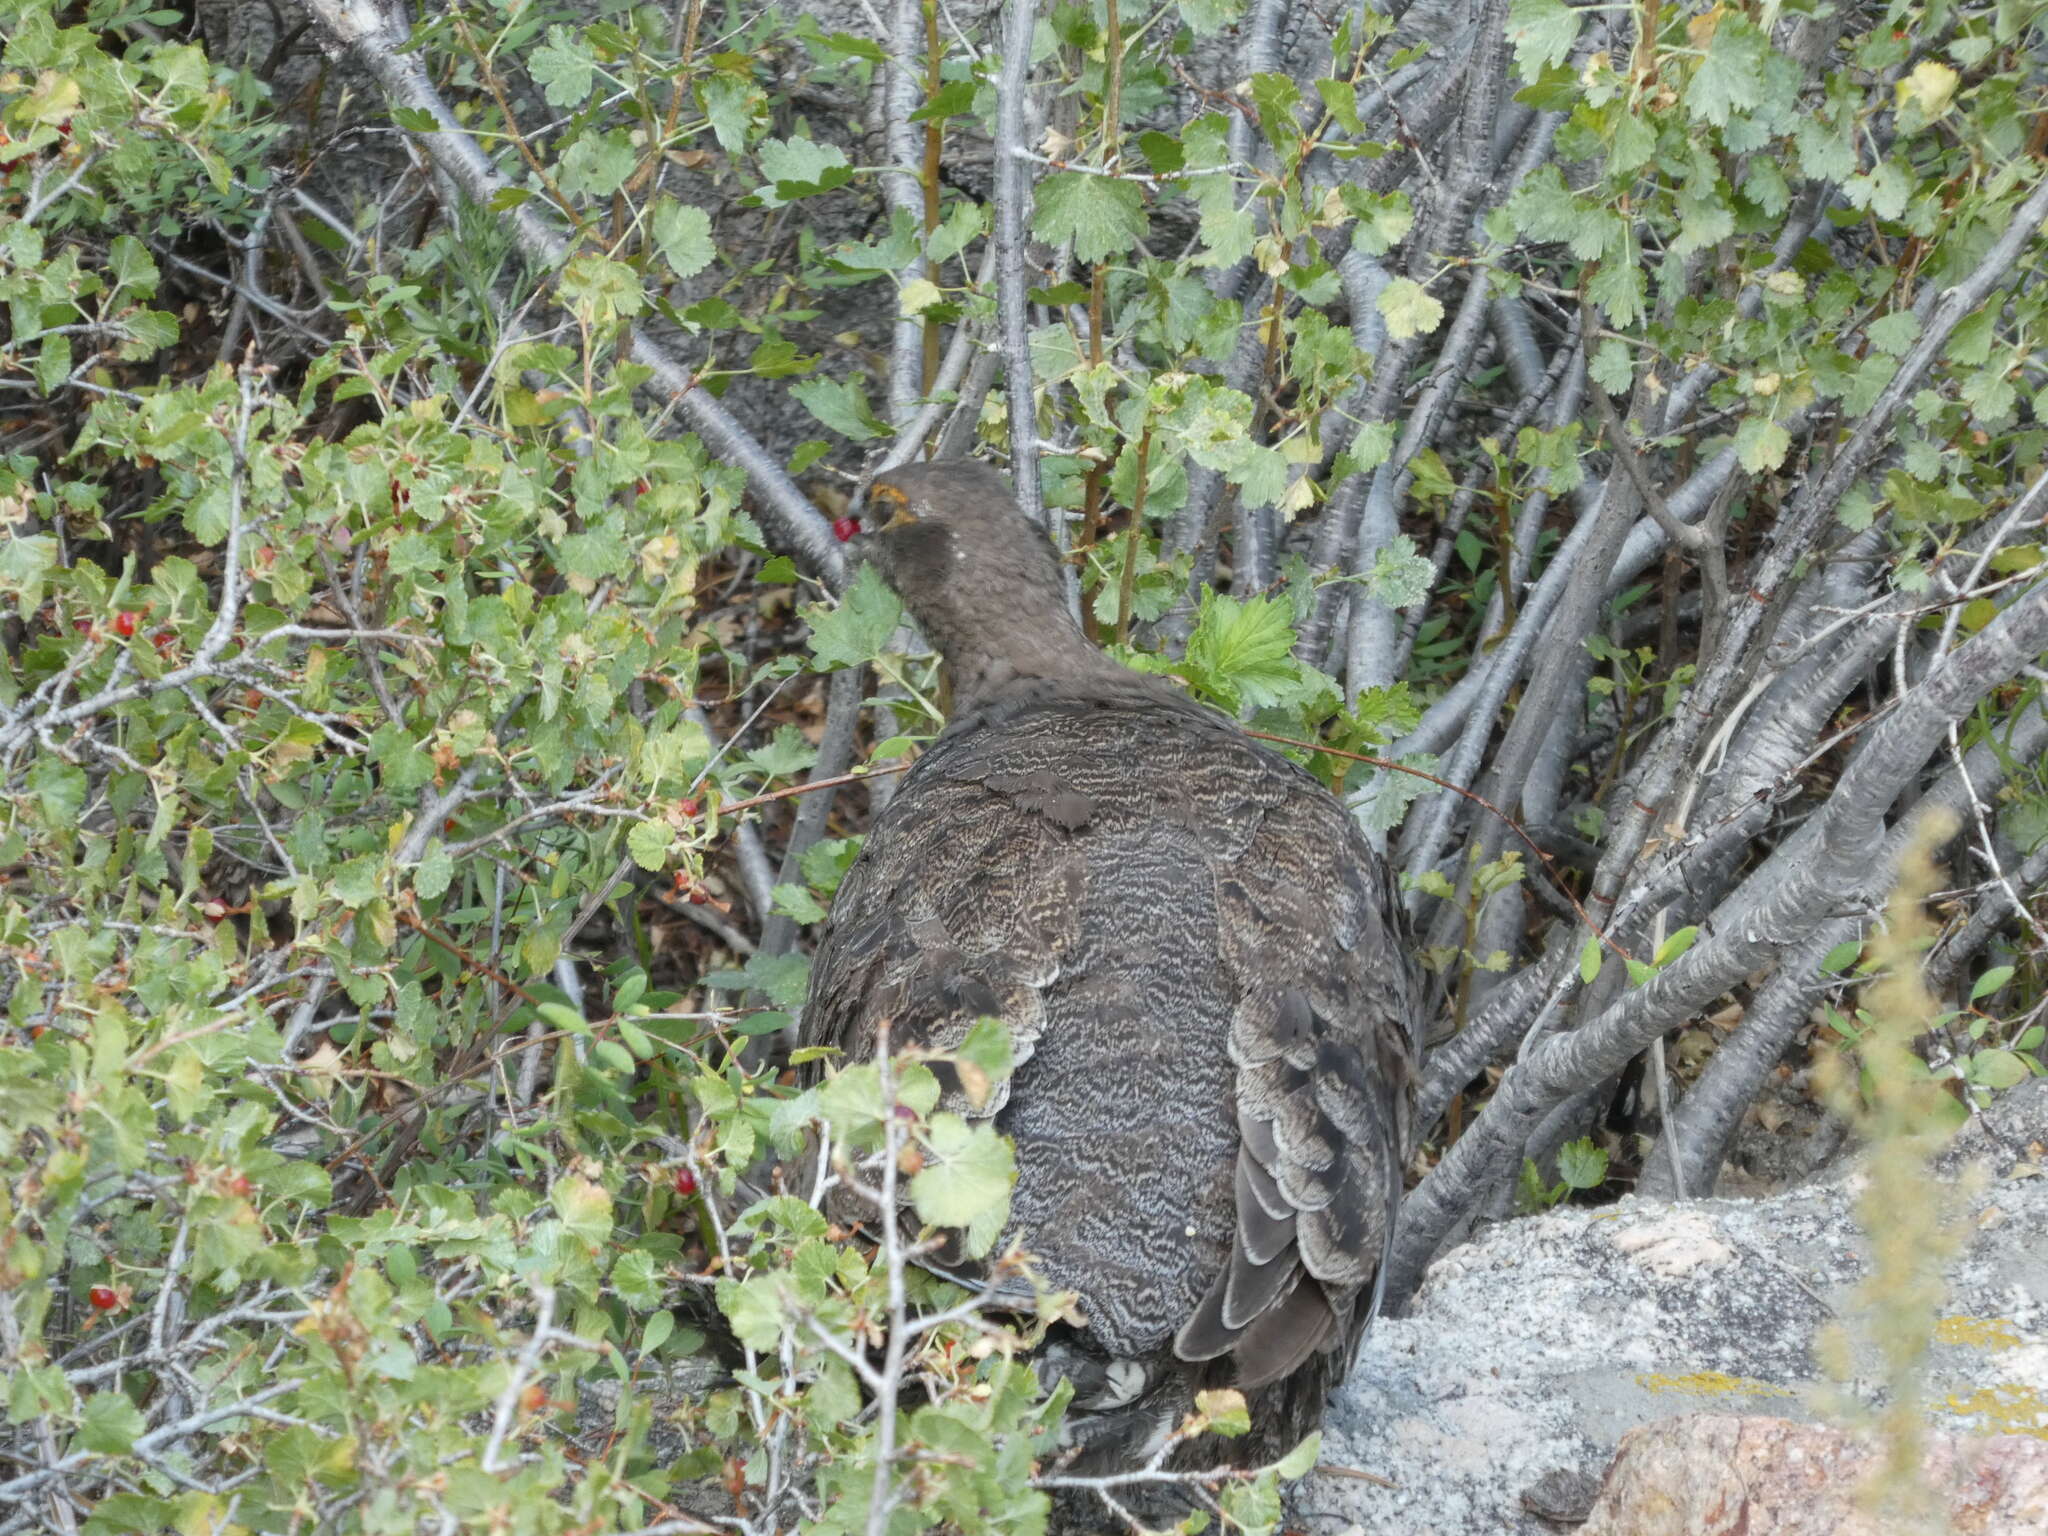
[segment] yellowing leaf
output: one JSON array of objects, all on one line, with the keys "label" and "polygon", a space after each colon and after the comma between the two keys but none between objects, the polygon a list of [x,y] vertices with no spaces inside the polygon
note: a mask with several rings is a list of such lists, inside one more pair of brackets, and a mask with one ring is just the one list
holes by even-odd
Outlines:
[{"label": "yellowing leaf", "polygon": [[899,313],[906,317],[914,317],[941,300],[943,296],[938,286],[927,278],[919,277],[905,284],[899,292]]},{"label": "yellowing leaf", "polygon": [[1433,332],[1441,322],[1444,312],[1442,304],[1412,279],[1398,278],[1387,284],[1376,300],[1376,307],[1387,325],[1389,333],[1395,340],[1404,340]]},{"label": "yellowing leaf", "polygon": [[1248,1432],[1251,1425],[1245,1395],[1234,1389],[1221,1389],[1197,1393],[1196,1412],[1207,1420],[1210,1431],[1229,1437],[1240,1436]]},{"label": "yellowing leaf", "polygon": [[1925,59],[1895,85],[1895,104],[1902,108],[1912,103],[1926,120],[1932,121],[1944,116],[1951,106],[1959,83],[1959,76],[1955,70],[1934,59]]},{"label": "yellowing leaf", "polygon": [[1735,435],[1735,446],[1743,468],[1753,474],[1767,473],[1779,469],[1789,452],[1791,444],[1790,434],[1775,422],[1761,417],[1749,417],[1742,422]]},{"label": "yellowing leaf", "polygon": [[594,1248],[606,1242],[612,1235],[613,1211],[611,1198],[603,1187],[579,1175],[571,1174],[557,1180],[550,1190],[550,1200],[566,1228]]}]

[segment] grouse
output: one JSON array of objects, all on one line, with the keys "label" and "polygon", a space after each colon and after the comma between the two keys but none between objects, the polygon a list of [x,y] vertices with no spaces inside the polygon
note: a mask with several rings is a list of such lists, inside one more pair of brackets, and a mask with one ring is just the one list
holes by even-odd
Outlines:
[{"label": "grouse", "polygon": [[1015,1141],[1017,1178],[1004,1240],[1030,1252],[1048,1283],[1077,1294],[1085,1326],[1048,1345],[1041,1367],[1074,1383],[1066,1430],[1070,1469],[1107,1472],[1140,1463],[1166,1441],[1202,1389],[1234,1386],[1245,1392],[1255,1428],[1244,1441],[1202,1443],[1202,1461],[1281,1455],[1315,1425],[1377,1303],[1410,1135],[1419,1042],[1415,988],[1389,871],[1326,788],[1163,677],[1136,674],[1096,649],[1071,620],[1058,561],[991,468],[961,459],[894,469],[876,480],[849,548],[888,581],[948,665],[952,718],[878,818],[836,894],[815,955],[803,1035],[856,1061],[870,1057],[885,1020],[891,1045],[955,1046],[982,1015],[999,1015],[1012,1031],[1015,1073],[979,1110]]}]

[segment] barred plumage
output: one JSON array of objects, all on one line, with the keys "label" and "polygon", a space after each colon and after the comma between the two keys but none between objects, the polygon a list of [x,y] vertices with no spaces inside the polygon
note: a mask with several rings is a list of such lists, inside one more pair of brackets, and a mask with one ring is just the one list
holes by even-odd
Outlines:
[{"label": "barred plumage", "polygon": [[1283,1451],[1312,1426],[1372,1311],[1409,1143],[1417,1049],[1414,987],[1390,875],[1336,800],[1306,773],[1167,681],[1124,670],[1092,647],[1068,618],[1056,560],[988,468],[950,461],[896,470],[879,480],[855,551],[887,578],[948,662],[956,709],[947,730],[909,773],[838,892],[816,955],[804,1034],[859,1059],[872,1051],[876,1021],[888,1018],[894,1042],[954,1043],[985,1012],[1010,1023],[1019,1064],[1005,1092],[982,1108],[1016,1143],[1019,1173],[1007,1234],[1038,1256],[1047,1279],[1079,1294],[1088,1327],[1048,1348],[1048,1364],[1076,1381],[1070,1420],[1083,1465],[1110,1468],[1145,1453],[1205,1387],[1236,1385],[1249,1394],[1256,1427],[1244,1454]]}]

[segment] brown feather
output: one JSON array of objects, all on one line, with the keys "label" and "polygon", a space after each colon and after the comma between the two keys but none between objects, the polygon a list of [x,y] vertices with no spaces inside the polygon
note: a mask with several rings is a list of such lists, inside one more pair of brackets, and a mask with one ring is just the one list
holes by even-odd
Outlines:
[{"label": "brown feather", "polygon": [[1127,672],[1090,647],[1065,615],[1064,580],[1045,545],[979,465],[934,464],[889,472],[908,520],[857,541],[945,656],[958,703],[949,727],[908,774],[838,891],[814,959],[803,1036],[862,1060],[887,1018],[893,1045],[955,1046],[982,1014],[998,1013],[1012,1029],[1017,1069],[1000,1093],[973,1105],[955,1076],[942,1080],[945,1108],[992,1121],[1016,1141],[1018,1177],[1004,1239],[1029,1249],[1048,1283],[1078,1292],[1087,1327],[1054,1333],[1043,1366],[1088,1388],[1068,1414],[1081,1465],[1109,1469],[1145,1452],[1209,1386],[1235,1385],[1253,1395],[1255,1436],[1186,1455],[1278,1454],[1312,1426],[1374,1306],[1410,1136],[1418,1033],[1412,980],[1390,873],[1318,782],[1161,678]]}]

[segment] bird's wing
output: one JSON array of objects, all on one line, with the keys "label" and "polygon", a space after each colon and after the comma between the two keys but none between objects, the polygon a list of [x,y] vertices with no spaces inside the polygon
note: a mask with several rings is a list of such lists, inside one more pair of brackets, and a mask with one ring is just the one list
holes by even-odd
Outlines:
[{"label": "bird's wing", "polygon": [[[1238,1384],[1249,1389],[1285,1377],[1319,1348],[1347,1341],[1369,1313],[1399,1191],[1413,1094],[1409,965],[1389,876],[1338,805],[1296,767],[1248,742],[1229,722],[1192,706],[1139,706],[1112,710],[1056,707],[941,743],[917,765],[839,890],[815,960],[804,1034],[862,1059],[884,1019],[893,1045],[952,1046],[985,1013],[1009,1022],[1018,1059],[1019,1103],[1003,1120],[1021,1148],[1015,1225],[1061,1284],[1076,1285],[1106,1349],[1140,1354],[1163,1327],[1185,1361],[1231,1355]],[[948,1106],[989,1116],[1001,1099]]]},{"label": "bird's wing", "polygon": [[1018,1164],[1009,1235],[1038,1257],[1040,1275],[1080,1294],[1093,1342],[1119,1360],[1168,1352],[1172,1335],[1222,1265],[1230,1234],[1229,1162],[1236,1145],[1227,1050],[1232,994],[1222,971],[1204,817],[1163,813],[1152,767],[1170,773],[1181,740],[1174,722],[1143,710],[1044,699],[996,724],[940,743],[898,794],[839,892],[814,965],[806,1034],[857,1059],[871,1053],[878,1023],[889,1020],[891,1041],[947,1045],[983,1014],[1000,1014],[1010,1026],[1016,1062],[1007,1108],[999,1098],[979,1107],[1016,1140]]},{"label": "bird's wing", "polygon": [[1239,1385],[1250,1389],[1288,1375],[1316,1349],[1347,1343],[1370,1316],[1399,1198],[1413,1106],[1412,979],[1391,876],[1338,806],[1288,763],[1258,751],[1266,773],[1290,792],[1272,795],[1254,833],[1217,874],[1225,954],[1239,997],[1230,1032],[1240,1146],[1235,1167],[1236,1232],[1228,1264],[1176,1337],[1176,1351],[1190,1361],[1232,1355]]},{"label": "bird's wing", "polygon": [[[958,772],[960,754],[944,745],[923,759],[878,823],[838,890],[815,955],[802,1032],[809,1043],[837,1047],[852,1061],[871,1057],[879,1024],[887,1022],[891,1050],[952,1051],[981,1017],[1000,1016],[1010,1028],[1014,1062],[1029,1060],[1044,1026],[1043,990],[1059,972],[1059,953],[1069,944],[1073,908],[1059,899],[1065,856],[1050,828],[1039,819],[1004,815],[985,785]],[[1006,1104],[1009,1086],[1001,1083],[984,1099],[962,1093],[952,1073],[940,1066],[947,1108],[974,1118],[993,1117]]]}]

